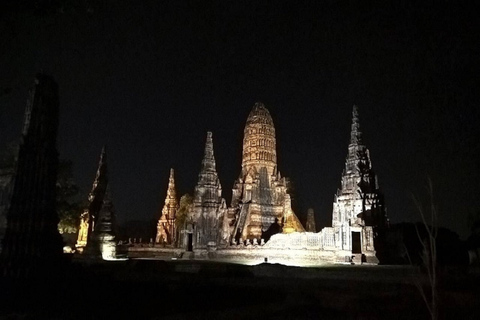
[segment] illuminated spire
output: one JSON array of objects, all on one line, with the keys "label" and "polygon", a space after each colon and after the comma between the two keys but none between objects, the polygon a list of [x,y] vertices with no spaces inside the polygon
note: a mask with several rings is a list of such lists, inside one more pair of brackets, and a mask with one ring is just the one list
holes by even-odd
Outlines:
[{"label": "illuminated spire", "polygon": [[[358,168],[357,166],[359,161],[369,161],[369,156],[368,151],[362,140],[362,134],[360,130],[360,126],[358,112],[358,108],[355,104],[353,107],[352,117],[351,132],[350,143],[348,147],[348,154],[347,154],[345,171],[348,175],[352,173],[357,174]],[[350,190],[353,192],[355,190]]]},{"label": "illuminated spire", "polygon": [[334,198],[332,216],[332,230],[335,235],[335,239],[332,243],[337,250],[350,251],[352,255],[361,254],[363,259],[367,262],[378,263],[375,250],[376,243],[380,243],[381,230],[385,227],[386,219],[386,214],[383,195],[378,188],[377,179],[371,164],[369,151],[363,142],[359,123],[358,108],[353,105],[351,132],[350,142],[348,146],[348,151],[341,179],[341,185]]},{"label": "illuminated spire", "polygon": [[195,234],[194,247],[199,248],[206,248],[206,244],[219,241],[218,237],[223,221],[218,219],[223,216],[226,209],[221,207],[223,199],[221,197],[222,190],[216,169],[213,147],[212,132],[207,132],[204,156],[202,163],[200,172],[198,176],[198,182],[194,190],[193,205],[192,209],[189,213],[189,217],[195,221],[196,225]]},{"label": "illuminated spire", "polygon": [[171,167],[170,172],[167,194],[160,218],[157,225],[157,229],[156,242],[158,243],[165,242],[169,244],[173,243],[175,239],[175,225],[176,213],[179,207],[178,202],[176,195],[174,176],[174,169]]},{"label": "illuminated spire", "polygon": [[162,217],[164,216],[167,220],[174,219],[175,219],[176,211],[178,207],[178,203],[176,195],[175,183],[174,178],[174,170],[172,167],[170,170],[169,182],[168,184],[167,195],[165,200],[165,204],[162,210]]},{"label": "illuminated spire", "polygon": [[[378,226],[384,223],[381,221],[385,215],[382,211],[383,210],[383,200],[378,188],[377,178],[372,168],[369,150],[363,142],[359,123],[358,108],[353,106],[351,133],[351,137],[345,164],[345,168],[342,174],[341,183],[341,187],[337,192],[334,207],[333,217],[332,221],[333,225],[344,222],[345,220],[352,219],[353,223],[359,213],[364,212],[369,205],[373,205],[371,210],[375,211],[375,219],[379,219]],[[348,204],[340,206],[336,202],[343,202]],[[370,218],[365,218],[368,223],[372,223]],[[353,206],[357,200],[357,207]]]},{"label": "illuminated spire", "polygon": [[[90,204],[94,201],[95,197],[102,197],[98,200],[101,202],[103,201],[103,197],[105,193],[108,182],[107,175],[107,163],[106,144],[102,148],[99,162],[97,170],[95,179],[93,184],[92,189],[88,197]],[[99,207],[97,211],[101,209]]]}]

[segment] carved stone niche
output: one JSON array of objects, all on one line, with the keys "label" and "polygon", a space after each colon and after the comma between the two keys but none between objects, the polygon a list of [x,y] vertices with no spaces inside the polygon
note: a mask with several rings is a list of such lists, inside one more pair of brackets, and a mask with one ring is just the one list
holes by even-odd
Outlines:
[{"label": "carved stone niche", "polygon": [[208,252],[212,252],[217,250],[216,242],[214,241],[209,241],[207,244],[207,250]]}]

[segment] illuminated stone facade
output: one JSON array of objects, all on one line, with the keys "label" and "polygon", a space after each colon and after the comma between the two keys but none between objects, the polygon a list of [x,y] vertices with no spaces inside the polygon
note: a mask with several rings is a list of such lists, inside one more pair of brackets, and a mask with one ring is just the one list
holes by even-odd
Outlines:
[{"label": "illuminated stone facade", "polygon": [[235,181],[232,193],[232,200],[228,215],[231,239],[232,241],[262,239],[262,233],[267,231],[274,224],[285,224],[285,232],[301,232],[305,230],[291,208],[290,197],[287,190],[288,182],[277,169],[277,162],[275,128],[269,112],[262,103],[256,103],[248,116],[244,132],[242,162],[242,169],[239,178]]},{"label": "illuminated stone facade", "polygon": [[175,184],[174,177],[174,169],[170,169],[169,183],[168,184],[167,194],[160,218],[157,225],[156,243],[169,244],[174,243],[176,235],[175,221],[176,217],[176,213],[179,206],[176,194]]},{"label": "illuminated stone facade", "polygon": [[242,164],[242,170],[240,176],[234,183],[231,205],[228,209],[226,203],[222,196],[222,189],[216,169],[213,147],[212,133],[208,132],[205,146],[205,150],[197,185],[194,190],[193,205],[187,217],[187,227],[184,233],[183,247],[189,250],[225,248],[232,243],[239,243],[245,241],[260,243],[266,231],[270,231],[270,235],[283,230],[284,233],[303,232],[304,228],[291,208],[291,200],[287,190],[288,182],[277,170],[277,163],[275,130],[271,116],[263,104],[257,102],[248,116],[244,132]]},{"label": "illuminated stone facade", "polygon": [[277,167],[275,128],[271,116],[269,112],[262,103],[256,103],[254,106],[247,119],[244,131],[242,162],[242,175],[246,175],[252,172],[259,172],[261,168],[266,168],[267,174],[268,176],[276,175]]}]

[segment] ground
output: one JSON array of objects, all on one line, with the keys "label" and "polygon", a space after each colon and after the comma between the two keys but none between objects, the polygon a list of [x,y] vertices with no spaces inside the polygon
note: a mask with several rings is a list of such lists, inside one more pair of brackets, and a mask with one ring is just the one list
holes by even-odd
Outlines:
[{"label": "ground", "polygon": [[[313,268],[288,267],[276,264],[264,264],[253,266],[195,261],[130,260],[123,262],[104,262],[87,266],[76,263],[71,264],[65,274],[55,280],[45,278],[34,282],[13,282],[3,281],[1,288],[6,295],[2,299],[0,319],[111,319],[350,319],[427,319],[429,314],[413,281],[420,278],[417,268],[400,266],[352,266],[348,265]],[[440,318],[475,319],[480,318],[480,306],[476,305],[480,285],[480,273],[477,269],[461,268],[442,269],[440,288]]]}]

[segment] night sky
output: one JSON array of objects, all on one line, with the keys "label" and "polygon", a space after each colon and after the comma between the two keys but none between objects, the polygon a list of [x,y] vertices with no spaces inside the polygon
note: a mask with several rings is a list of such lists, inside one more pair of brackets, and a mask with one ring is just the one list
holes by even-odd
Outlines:
[{"label": "night sky", "polygon": [[359,106],[361,128],[385,197],[391,222],[416,221],[419,217],[411,199],[412,193],[426,202],[428,178],[432,180],[436,204],[439,208],[440,224],[457,232],[464,238],[468,236],[467,215],[480,210],[480,168],[478,86],[480,48],[478,10],[454,1],[406,4],[401,1],[376,3],[324,1],[265,4],[261,1],[184,2],[180,1],[77,1],[23,1],[0,9],[0,146],[19,138],[27,94],[36,72],[42,71],[53,76],[59,84],[61,107],[58,147],[61,158],[73,160],[75,178],[86,199],[94,178],[101,148],[106,143],[112,195],[120,221],[158,219],[165,197],[170,167],[175,169],[178,196],[193,191],[200,168],[207,130],[213,132],[215,154],[224,197],[230,202],[233,183],[240,173],[243,130],[248,115],[255,102],[262,101],[269,109],[276,127],[278,167],[294,184],[294,209],[303,222],[308,207],[314,208],[318,224],[325,226],[330,223],[334,193],[339,186],[349,141],[352,105]]}]

